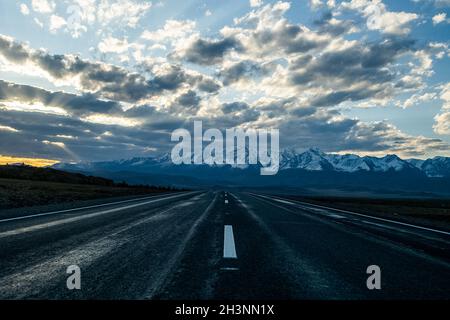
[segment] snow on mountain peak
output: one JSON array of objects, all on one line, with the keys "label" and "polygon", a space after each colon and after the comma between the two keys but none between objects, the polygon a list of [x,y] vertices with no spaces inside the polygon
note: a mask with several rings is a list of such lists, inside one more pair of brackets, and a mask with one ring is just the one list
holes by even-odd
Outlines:
[{"label": "snow on mountain peak", "polygon": [[[384,156],[380,158],[368,156],[363,157],[353,154],[347,154],[343,155],[323,152],[317,148],[310,148],[303,152],[299,152],[292,148],[281,150],[280,156],[280,170],[297,169],[312,171],[325,171],[352,172],[364,171],[371,172],[387,172],[391,170],[397,171],[408,170],[420,170],[430,177],[437,177],[450,176],[450,158],[442,157],[436,157],[431,159],[425,160],[412,159],[404,160],[393,154]],[[89,162],[85,161],[74,164],[68,164],[60,163],[54,166],[55,168],[73,170],[77,169],[80,170],[91,171],[96,169],[120,171],[121,170],[151,170],[158,173],[158,168],[176,166],[172,163],[170,152],[157,157],[137,158],[122,160],[99,162]],[[243,165],[240,169],[246,169],[249,165]]]}]

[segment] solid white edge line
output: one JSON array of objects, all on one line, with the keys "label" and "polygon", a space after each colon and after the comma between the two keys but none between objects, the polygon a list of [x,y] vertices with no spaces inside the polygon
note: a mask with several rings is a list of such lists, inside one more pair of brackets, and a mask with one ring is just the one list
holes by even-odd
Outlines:
[{"label": "solid white edge line", "polygon": [[231,258],[236,259],[237,257],[233,232],[233,227],[230,225],[225,225],[224,228],[224,243],[223,258]]},{"label": "solid white edge line", "polygon": [[345,210],[317,205],[299,201],[292,200],[288,201],[284,199],[278,199],[278,198],[261,195],[250,193],[250,194],[277,201],[282,200],[282,202],[289,203],[293,205],[297,204],[316,207],[345,213],[349,214],[382,221],[395,224],[411,227],[424,230],[443,234],[450,235],[450,232],[446,232],[446,231],[428,228],[398,221],[372,216],[367,215],[349,211]]},{"label": "solid white edge line", "polygon": [[141,198],[125,200],[121,201],[89,206],[69,209],[36,214],[17,217],[2,219],[0,219],[0,223],[28,219],[37,217],[53,215],[63,213],[82,210],[89,209],[97,208],[106,206],[120,204],[134,201],[138,201],[156,198],[155,200],[159,200],[168,199],[179,196],[185,195],[190,193],[183,193],[174,196],[170,194],[171,195],[164,195],[150,196]]}]

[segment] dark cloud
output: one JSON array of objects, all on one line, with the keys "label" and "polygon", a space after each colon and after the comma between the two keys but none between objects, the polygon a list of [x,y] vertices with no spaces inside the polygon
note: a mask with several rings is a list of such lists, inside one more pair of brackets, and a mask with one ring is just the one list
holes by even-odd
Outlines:
[{"label": "dark cloud", "polygon": [[301,118],[312,115],[317,111],[316,108],[312,107],[299,107],[291,110],[290,109],[290,114],[296,117]]},{"label": "dark cloud", "polygon": [[264,75],[270,72],[271,68],[274,65],[269,64],[263,65],[259,63],[252,61],[248,60],[244,60],[236,63],[227,68],[223,69],[218,73],[218,77],[222,79],[223,84],[226,86],[236,82],[242,79],[249,78],[256,78]]},{"label": "dark cloud", "polygon": [[288,25],[283,29],[276,33],[273,33],[269,36],[264,36],[261,38],[261,34],[254,35],[260,42],[260,46],[264,46],[267,42],[263,40],[270,40],[269,42],[274,44],[280,48],[284,50],[284,52],[288,54],[297,53],[305,53],[313,49],[319,48],[327,42],[317,37],[315,38],[311,37],[307,37],[305,32],[298,26],[294,25]]},{"label": "dark cloud", "polygon": [[187,49],[183,56],[186,61],[198,64],[205,65],[211,65],[219,63],[224,59],[225,54],[234,49],[239,51],[243,49],[239,41],[235,39],[230,37],[231,38],[225,38],[221,40],[210,40],[198,39],[193,42]]},{"label": "dark cloud", "polygon": [[[368,81],[376,83],[385,82],[393,79],[395,75],[392,70],[386,70],[384,67],[396,61],[397,58],[404,53],[413,50],[414,41],[402,39],[387,39],[381,43],[376,43],[368,46],[360,45],[351,47],[343,50],[327,52],[315,59],[309,56],[303,56],[293,62],[290,67],[293,71],[291,78],[292,83],[297,84],[306,84],[313,80],[322,78],[342,80],[347,83],[355,83],[363,81]],[[305,68],[300,72],[295,72],[295,68]]]},{"label": "dark cloud", "polygon": [[221,110],[222,108],[223,113],[227,114],[235,112],[249,109],[250,107],[247,103],[241,102],[235,102],[231,103],[225,103],[223,104]]},{"label": "dark cloud", "polygon": [[205,78],[203,77],[198,83],[197,88],[201,91],[209,93],[214,93],[220,90],[221,86],[221,85],[214,80],[212,79]]},{"label": "dark cloud", "polygon": [[315,26],[319,29],[317,30],[319,34],[327,34],[331,35],[335,37],[346,33],[352,29],[354,22],[349,20],[340,20],[336,19],[332,20],[333,16],[331,11],[325,11],[321,17],[313,22]]},{"label": "dark cloud", "polygon": [[176,99],[176,103],[183,107],[185,107],[191,109],[197,109],[201,100],[194,91],[190,90],[187,92],[182,94]]},{"label": "dark cloud", "polygon": [[112,114],[123,112],[118,102],[100,100],[92,94],[77,95],[60,92],[52,92],[42,89],[30,86],[10,83],[0,80],[0,101],[7,101],[12,100],[26,103],[39,102],[48,107],[59,107],[72,114],[81,115],[88,113],[107,113]]},{"label": "dark cloud", "polygon": [[184,71],[181,66],[175,65],[171,65],[168,71],[162,74],[156,75],[149,83],[155,88],[161,91],[166,90],[172,91],[177,89],[184,83],[188,81],[193,81],[189,77]]},{"label": "dark cloud", "polygon": [[402,54],[406,52],[414,50],[415,40],[402,38],[389,38],[380,42],[374,43],[370,45],[368,54],[363,56],[362,65],[363,68],[379,68],[385,66],[390,63],[394,61]]},{"label": "dark cloud", "polygon": [[263,55],[272,54],[275,52],[282,52],[289,55],[293,54],[306,53],[315,49],[322,48],[327,45],[330,39],[328,35],[310,30],[306,30],[299,25],[290,24],[285,21],[282,21],[272,28],[269,27],[252,31],[248,34],[250,40],[245,48],[247,52],[252,52],[256,55]]},{"label": "dark cloud", "polygon": [[[143,125],[134,127],[121,127],[87,122],[71,117],[33,112],[10,111],[3,109],[0,102],[0,124],[16,128],[20,132],[2,133],[0,148],[4,153],[13,155],[51,158],[69,161],[78,160],[107,160],[159,154],[170,151],[170,135],[173,130],[183,127],[192,130],[192,118],[188,121],[157,111],[155,107],[146,105],[131,108],[125,112],[125,116],[132,118],[147,119]],[[279,124],[282,146],[299,147],[316,146],[329,151],[351,150],[372,151],[388,151],[395,150],[409,154],[420,153],[424,150],[444,150],[447,145],[438,139],[417,138],[404,135],[387,123],[383,122],[367,124],[355,119],[347,119],[340,117],[338,111],[325,108],[308,108],[296,107],[295,98],[260,105],[258,109],[264,112],[281,109],[289,109],[284,121]],[[215,118],[195,118],[204,122],[204,128],[230,128],[257,120],[260,114],[254,107],[242,102],[222,104],[223,116],[219,115]],[[65,144],[64,148],[42,142],[44,141],[61,142]],[[65,139],[61,136],[71,136],[75,139]]]},{"label": "dark cloud", "polygon": [[289,66],[291,70],[296,70],[296,69],[305,67],[310,63],[313,58],[313,56],[309,54],[305,54],[307,55],[302,55],[297,57],[290,62]]},{"label": "dark cloud", "polygon": [[366,99],[374,96],[383,90],[380,88],[359,88],[354,90],[348,90],[336,91],[329,94],[324,95],[312,100],[311,105],[318,107],[330,106],[334,106],[339,104],[345,101],[357,101]]},{"label": "dark cloud", "polygon": [[297,148],[303,148],[313,146],[331,152],[336,152],[344,150],[357,150],[361,152],[398,153],[409,156],[422,156],[427,152],[444,151],[448,149],[448,144],[439,139],[409,136],[402,133],[392,125],[384,121],[369,123],[365,123],[359,120],[340,117],[334,117],[340,113],[323,109],[319,109],[313,115],[285,121],[279,127],[280,131],[281,145]]},{"label": "dark cloud", "polygon": [[[289,82],[301,90],[306,87],[310,87],[318,85],[328,87],[334,91],[330,93],[322,94],[311,101],[312,105],[319,107],[336,105],[345,101],[356,101],[374,97],[385,98],[393,94],[393,84],[399,75],[398,71],[393,65],[404,53],[415,52],[414,41],[407,39],[389,38],[377,43],[373,43],[366,46],[362,44],[336,51],[330,51],[314,58],[309,55],[302,56],[292,61],[289,67],[290,71]],[[362,83],[366,85],[362,88],[348,89],[349,87]],[[398,81],[397,87],[403,86]]]},{"label": "dark cloud", "polygon": [[174,64],[164,64],[162,68],[160,64],[153,62],[144,62],[138,65],[138,68],[142,73],[150,75],[150,85],[160,91],[164,90],[169,91],[177,90],[183,86],[187,86],[191,88],[195,88],[203,92],[211,93],[215,93],[220,90],[221,86],[214,78],[204,75],[198,73],[188,72],[182,65],[173,63]]},{"label": "dark cloud", "polygon": [[[183,125],[183,121],[179,120],[160,117],[152,118],[156,122],[137,127],[120,127],[87,122],[71,117],[35,112],[26,112],[3,110],[0,102],[0,124],[15,127],[20,132],[1,132],[0,149],[3,153],[17,156],[32,157],[41,157],[68,161],[81,160],[92,160],[96,161],[128,158],[136,156],[144,156],[155,155],[169,151],[170,134],[174,129]],[[64,143],[64,148],[51,144],[44,143],[44,141]],[[70,136],[74,139],[66,139],[61,136]]]},{"label": "dark cloud", "polygon": [[[21,63],[30,62],[38,66],[58,80],[63,80],[77,77],[80,79],[81,89],[105,98],[127,102],[134,103],[146,98],[161,94],[165,91],[175,91],[184,85],[198,85],[203,91],[214,92],[220,88],[218,84],[201,76],[188,75],[181,66],[173,65],[163,73],[159,73],[148,79],[141,74],[130,72],[123,68],[99,62],[89,62],[72,55],[52,55],[40,50],[34,51],[6,37],[0,35],[0,55],[15,63]],[[219,43],[213,43],[210,49],[206,47],[200,50],[215,56],[220,48],[227,48],[234,42],[229,39]]]},{"label": "dark cloud", "polygon": [[177,96],[175,100],[171,103],[166,111],[170,114],[182,115],[186,117],[191,117],[196,115],[199,109],[201,101],[201,97],[198,96],[196,92],[192,90],[188,90],[187,92],[184,92]]},{"label": "dark cloud", "polygon": [[146,105],[139,105],[141,106],[136,106],[127,110],[124,114],[128,117],[135,118],[151,118],[159,115],[159,113],[154,106]]},{"label": "dark cloud", "polygon": [[19,43],[16,43],[9,38],[0,35],[0,53],[7,59],[15,63],[21,63],[26,62],[26,61],[29,57],[29,53],[27,48],[23,45]]},{"label": "dark cloud", "polygon": [[[283,146],[301,147],[314,146],[330,151],[346,150],[404,152],[410,154],[419,154],[425,150],[444,150],[449,146],[440,140],[408,136],[386,122],[363,123],[359,120],[346,118],[335,108],[328,108],[346,101],[358,101],[373,98],[387,98],[411,86],[411,82],[398,80],[408,74],[400,58],[417,50],[415,41],[396,37],[344,43],[343,36],[353,27],[349,21],[334,19],[329,11],[313,22],[312,30],[301,25],[291,24],[282,16],[289,5],[279,2],[253,10],[248,16],[252,23],[251,29],[237,23],[235,29],[229,28],[223,39],[198,39],[189,44],[185,51],[176,52],[171,63],[149,66],[144,71],[132,72],[124,68],[99,62],[86,61],[75,55],[54,55],[41,50],[33,50],[6,37],[0,36],[0,55],[14,63],[24,65],[30,62],[58,80],[79,80],[81,95],[49,91],[29,86],[0,82],[0,125],[16,128],[18,132],[1,132],[0,147],[2,153],[73,160],[106,160],[148,155],[148,148],[156,148],[158,153],[170,150],[170,132],[181,127],[192,128],[193,119],[204,120],[204,127],[224,129],[242,125],[279,126]],[[276,63],[284,68],[279,68],[280,79],[265,81],[261,93],[273,82],[274,96],[263,96],[253,106],[244,101],[220,104],[218,114],[196,115],[202,100],[218,92],[222,84],[226,86],[244,80],[265,77],[275,70]],[[62,107],[70,116],[6,110],[1,101],[39,102],[48,107]],[[240,54],[233,55],[233,64],[216,68],[221,70],[210,77],[185,69],[181,64],[181,60],[209,67],[222,63],[230,52],[245,53],[245,61]],[[131,127],[87,122],[85,116],[92,113],[116,116],[130,120],[139,119],[141,124]],[[144,104],[149,98],[172,94],[169,105],[153,106]],[[293,97],[271,101],[285,86]],[[71,154],[56,145],[46,144],[41,141],[64,142]],[[132,107],[123,112],[120,102],[129,102]],[[333,49],[327,46],[334,40]],[[64,140],[64,136],[77,138]],[[274,59],[284,60],[278,63]]]},{"label": "dark cloud", "polygon": [[244,102],[233,102],[231,103],[226,103],[222,104],[221,109],[224,114],[224,118],[219,118],[219,123],[227,119],[228,122],[232,122],[236,125],[241,124],[248,122],[255,121],[259,118],[260,114],[258,110]]},{"label": "dark cloud", "polygon": [[299,107],[297,99],[294,97],[290,97],[292,98],[280,99],[274,100],[269,102],[261,103],[257,105],[259,111],[263,114],[269,118],[273,118],[280,117],[287,118],[289,114],[300,117],[300,113],[296,114],[295,111],[297,109],[312,109],[311,113],[315,113],[315,109],[312,107]]}]

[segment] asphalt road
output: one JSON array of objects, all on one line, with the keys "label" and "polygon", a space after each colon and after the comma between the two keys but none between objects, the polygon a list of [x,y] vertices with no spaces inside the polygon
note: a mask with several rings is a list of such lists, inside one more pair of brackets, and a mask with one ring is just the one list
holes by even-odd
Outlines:
[{"label": "asphalt road", "polygon": [[[247,193],[208,191],[156,196],[65,211],[0,220],[0,299],[450,299],[450,233],[298,202],[275,197]],[[77,264],[81,271],[81,290],[68,290],[66,267]],[[366,272],[369,265],[378,265],[381,271],[381,290],[369,290],[365,282],[369,276]]]}]

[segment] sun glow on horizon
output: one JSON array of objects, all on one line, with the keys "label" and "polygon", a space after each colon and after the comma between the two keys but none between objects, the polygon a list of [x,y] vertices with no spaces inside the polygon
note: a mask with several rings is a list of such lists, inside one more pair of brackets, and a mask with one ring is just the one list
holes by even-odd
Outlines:
[{"label": "sun glow on horizon", "polygon": [[11,156],[6,156],[0,155],[0,165],[5,165],[9,164],[22,163],[26,165],[28,165],[36,167],[44,167],[53,165],[59,162],[58,160],[47,159],[33,158],[27,158]]}]

